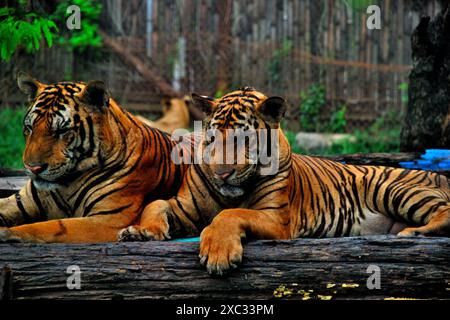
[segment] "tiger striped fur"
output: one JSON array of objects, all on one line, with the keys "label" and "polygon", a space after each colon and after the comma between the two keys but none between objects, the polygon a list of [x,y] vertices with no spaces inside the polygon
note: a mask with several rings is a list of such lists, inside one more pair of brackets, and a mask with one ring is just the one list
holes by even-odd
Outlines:
[{"label": "tiger striped fur", "polygon": [[174,143],[167,134],[144,125],[110,98],[103,83],[95,80],[86,84],[81,82],[64,82],[46,85],[21,72],[18,77],[19,88],[29,95],[31,103],[24,120],[24,132],[26,143],[23,160],[31,179],[19,193],[6,199],[0,199],[0,224],[7,228],[0,229],[0,241],[43,242],[95,242],[116,241],[119,230],[138,221],[141,211],[152,200],[169,197],[176,194],[188,165],[175,165],[171,160],[170,155]]},{"label": "tiger striped fur", "polygon": [[[241,262],[243,251],[241,238],[272,239],[290,239],[300,237],[332,237],[395,233],[403,236],[422,235],[450,235],[450,181],[446,177],[430,172],[383,167],[348,165],[319,158],[292,154],[288,141],[281,132],[280,123],[286,109],[285,100],[279,97],[268,97],[249,87],[226,95],[216,100],[193,94],[194,102],[203,108],[208,115],[203,128],[221,130],[241,128],[260,130],[279,129],[279,170],[275,175],[264,176],[260,174],[261,163],[221,164],[217,160],[209,164],[194,164],[189,167],[177,196],[167,201],[158,200],[146,207],[138,225],[131,226],[118,233],[121,241],[161,239],[173,237],[201,235],[200,250],[200,260],[211,274],[223,274]],[[206,145],[211,142],[204,137],[202,144]]]}]

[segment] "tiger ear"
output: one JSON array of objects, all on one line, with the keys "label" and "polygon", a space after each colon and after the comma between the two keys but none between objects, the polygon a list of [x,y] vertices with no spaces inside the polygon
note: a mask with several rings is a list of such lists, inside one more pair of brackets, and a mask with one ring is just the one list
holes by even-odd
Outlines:
[{"label": "tiger ear", "polygon": [[93,109],[92,111],[103,112],[109,105],[109,101],[110,97],[108,91],[104,82],[100,81],[89,81],[83,90],[80,95],[80,101]]},{"label": "tiger ear", "polygon": [[287,104],[286,100],[281,97],[277,96],[273,96],[268,98],[260,105],[259,110],[260,113],[267,122],[271,124],[278,124],[284,116],[287,109]]},{"label": "tiger ear", "polygon": [[171,99],[165,97],[161,99],[161,103],[163,107],[163,112],[165,113],[170,109],[171,105]]},{"label": "tiger ear", "polygon": [[17,76],[17,81],[19,89],[24,93],[27,94],[30,100],[34,100],[34,99],[42,90],[45,85],[41,83],[28,74],[24,72],[20,71]]},{"label": "tiger ear", "polygon": [[210,115],[213,111],[215,107],[214,100],[212,97],[205,96],[194,93],[192,93],[191,96],[193,103],[203,111],[206,115]]},{"label": "tiger ear", "polygon": [[191,104],[192,104],[193,100],[192,102],[192,97],[188,95],[185,95],[183,98],[183,100],[187,107],[188,106]]}]

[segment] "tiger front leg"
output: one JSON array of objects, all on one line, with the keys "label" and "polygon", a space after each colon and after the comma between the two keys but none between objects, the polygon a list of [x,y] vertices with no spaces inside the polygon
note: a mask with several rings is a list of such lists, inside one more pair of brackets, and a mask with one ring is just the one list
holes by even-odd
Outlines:
[{"label": "tiger front leg", "polygon": [[33,222],[39,220],[39,210],[30,194],[29,185],[27,185],[18,193],[11,196],[7,198],[0,198],[0,227],[11,227]]},{"label": "tiger front leg", "polygon": [[19,224],[18,221],[23,220],[21,216],[20,211],[17,205],[16,201],[15,196],[11,196],[11,197],[0,199],[0,227],[7,227]]},{"label": "tiger front leg", "polygon": [[168,214],[170,214],[171,208],[168,202],[164,200],[157,200],[146,206],[142,213],[140,224],[130,226],[119,231],[118,236],[118,240],[122,242],[133,241],[167,240],[171,238],[169,232]]},{"label": "tiger front leg", "polygon": [[189,217],[186,216],[186,212],[181,208],[190,208],[189,203],[185,203],[182,198],[173,198],[167,201],[163,200],[155,201],[146,206],[142,213],[140,223],[123,229],[118,234],[118,240],[123,242],[128,241],[135,241],[168,240],[173,237],[186,236],[194,236],[199,234],[198,230],[199,226],[194,225]]},{"label": "tiger front leg", "polygon": [[203,230],[200,237],[200,263],[205,266],[209,274],[221,276],[227,274],[230,269],[235,269],[242,262],[243,250],[241,239],[250,236],[256,239],[290,239],[290,224],[286,223],[287,212],[261,211],[237,208],[224,210],[216,216],[210,225]]}]

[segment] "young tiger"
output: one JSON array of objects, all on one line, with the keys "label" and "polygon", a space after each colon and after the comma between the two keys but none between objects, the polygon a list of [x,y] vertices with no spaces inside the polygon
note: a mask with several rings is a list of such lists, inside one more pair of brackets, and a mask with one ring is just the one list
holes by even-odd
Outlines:
[{"label": "young tiger", "polygon": [[175,165],[171,160],[171,152],[175,144],[167,134],[143,124],[129,113],[121,108],[109,96],[104,84],[98,80],[87,83],[68,82],[46,85],[21,72],[18,77],[19,88],[29,96],[31,104],[24,119],[24,131],[26,146],[23,155],[23,162],[31,179],[19,193],[6,199],[0,199],[0,226],[9,228],[0,228],[0,241],[45,242],[75,242],[79,243],[117,241],[117,232],[123,228],[137,222],[144,207],[152,200],[171,197],[179,188],[187,165]]},{"label": "young tiger", "polygon": [[182,98],[169,98],[171,99],[164,98],[161,102],[163,106],[163,116],[155,121],[152,121],[142,116],[136,116],[140,121],[154,128],[156,128],[167,133],[171,134],[177,129],[184,128],[188,128],[190,124],[189,108],[187,107],[192,103],[190,96],[185,96]]},{"label": "young tiger", "polygon": [[[279,163],[277,172],[268,175],[262,174],[265,165],[248,157],[249,145],[236,153],[246,153],[246,161],[242,163],[221,164],[223,155],[217,157],[213,154],[210,163],[194,164],[190,166],[177,196],[167,201],[157,200],[145,208],[139,225],[130,226],[119,233],[120,241],[160,239],[161,240],[176,236],[194,236],[201,232],[200,253],[200,262],[206,266],[209,273],[221,275],[241,262],[243,251],[241,239],[245,237],[260,239],[290,239],[300,237],[332,237],[395,233],[402,236],[425,235],[449,236],[450,232],[450,181],[444,176],[429,172],[385,167],[348,165],[323,159],[292,154],[289,144],[280,129],[280,122],[286,110],[286,101],[279,97],[267,97],[251,88],[245,88],[216,99],[193,95],[194,102],[207,112],[204,129],[220,131],[224,137],[229,133],[227,129],[255,130],[259,132],[278,131]],[[258,148],[268,148],[268,139],[258,141]],[[212,141],[205,132],[202,146],[208,146]]]}]

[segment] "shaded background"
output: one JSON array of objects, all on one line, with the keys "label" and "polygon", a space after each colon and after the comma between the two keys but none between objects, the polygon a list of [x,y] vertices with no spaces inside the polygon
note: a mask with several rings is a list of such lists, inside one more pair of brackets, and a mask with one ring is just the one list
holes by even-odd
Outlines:
[{"label": "shaded background", "polygon": [[[287,98],[291,105],[284,127],[289,131],[345,132],[371,135],[371,130],[397,130],[383,138],[387,145],[379,148],[338,149],[334,152],[377,151],[397,151],[397,138],[408,96],[408,75],[411,68],[411,53],[410,36],[422,15],[435,16],[442,8],[442,1],[387,0],[383,1],[351,0],[344,1],[310,0],[275,0],[271,1],[249,0],[118,0],[84,1],[99,8],[98,14],[84,16],[82,1],[21,1],[27,8],[45,15],[55,14],[61,4],[79,3],[82,8],[82,32],[88,24],[96,31],[91,44],[81,46],[55,43],[49,48],[44,41],[39,50],[29,53],[19,48],[8,62],[0,62],[0,108],[19,109],[25,104],[25,98],[17,89],[15,77],[18,70],[27,71],[43,82],[101,79],[107,83],[113,96],[121,105],[134,112],[156,117],[161,113],[160,98],[169,94],[143,75],[142,70],[147,68],[155,72],[176,91],[183,93],[195,92],[217,96],[244,85],[250,85],[265,93],[281,95]],[[369,4],[379,4],[382,13],[381,30],[368,30],[366,9]],[[67,30],[61,18],[58,32],[67,39],[73,37],[74,31]],[[0,5],[18,6],[14,1],[0,1]],[[6,131],[0,120],[0,131]]]}]

